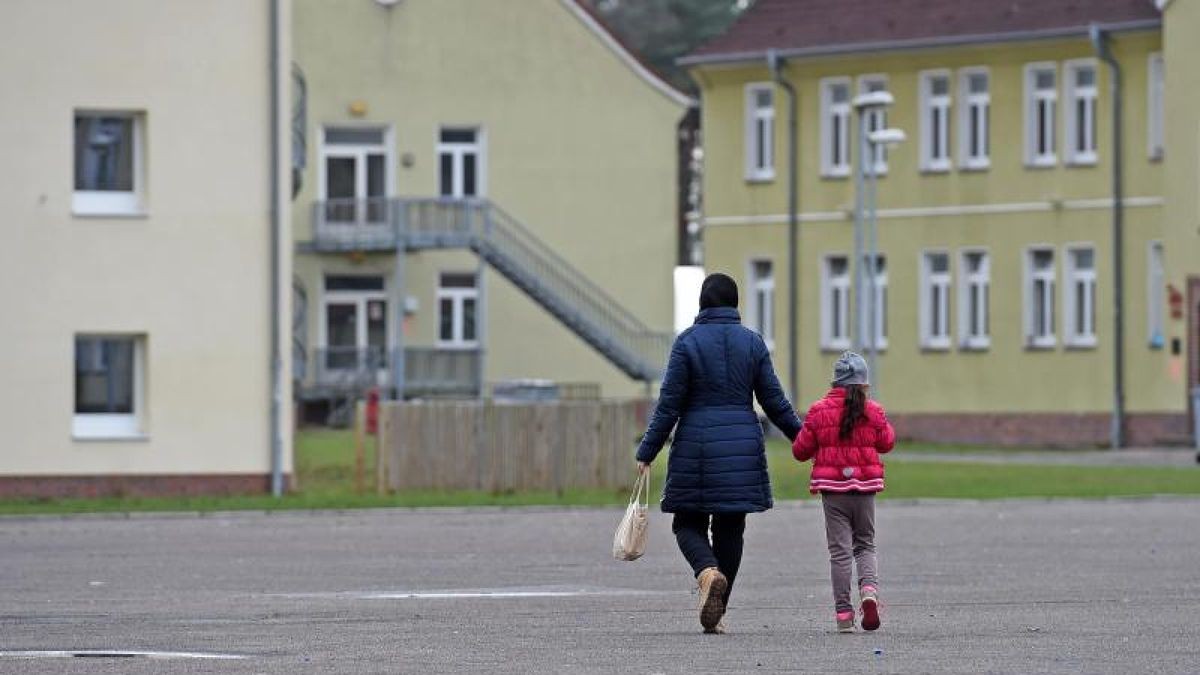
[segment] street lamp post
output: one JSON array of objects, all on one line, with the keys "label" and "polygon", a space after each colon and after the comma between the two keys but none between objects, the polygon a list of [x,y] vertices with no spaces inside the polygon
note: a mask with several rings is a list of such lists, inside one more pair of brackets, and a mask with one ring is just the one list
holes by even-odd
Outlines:
[{"label": "street lamp post", "polygon": [[905,140],[906,135],[901,129],[889,128],[872,132],[867,136],[871,149],[871,158],[867,170],[869,178],[867,197],[868,229],[867,257],[869,261],[868,304],[868,347],[867,358],[872,380],[872,387],[875,397],[879,396],[879,388],[880,376],[877,362],[878,344],[878,294],[877,285],[879,273],[879,266],[877,240],[877,176],[874,159],[878,155],[880,148],[893,148]]},{"label": "street lamp post", "polygon": [[[874,191],[876,146],[870,137],[879,131],[868,131],[868,121],[871,114],[884,110],[894,102],[893,96],[887,91],[872,91],[857,96],[852,102],[859,119],[859,147],[855,178],[854,257],[854,283],[855,323],[852,343],[856,351],[863,352],[869,344],[868,358],[873,370],[876,343],[876,332],[874,316],[876,261],[874,242]],[[869,171],[871,183],[871,199],[872,241],[869,268],[864,267],[865,259],[863,245],[865,184]],[[870,300],[864,302],[864,275],[870,278]]]}]

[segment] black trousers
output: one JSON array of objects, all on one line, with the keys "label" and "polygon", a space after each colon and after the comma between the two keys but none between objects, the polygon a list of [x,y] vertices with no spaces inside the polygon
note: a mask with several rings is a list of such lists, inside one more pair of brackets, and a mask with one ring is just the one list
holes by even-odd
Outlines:
[{"label": "black trousers", "polygon": [[[727,513],[713,514],[681,512],[674,515],[672,527],[680,550],[696,575],[708,567],[717,567],[728,580],[728,587],[724,599],[727,605],[742,558],[746,513]],[[711,528],[711,543],[709,536]]]}]

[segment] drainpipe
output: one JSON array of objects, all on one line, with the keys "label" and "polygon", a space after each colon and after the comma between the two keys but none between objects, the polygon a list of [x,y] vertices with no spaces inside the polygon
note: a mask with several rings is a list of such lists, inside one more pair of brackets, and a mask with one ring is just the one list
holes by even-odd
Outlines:
[{"label": "drainpipe", "polygon": [[282,224],[279,204],[281,197],[280,185],[279,136],[281,131],[279,121],[280,106],[279,51],[279,0],[269,0],[269,96],[270,122],[268,126],[270,159],[269,164],[270,232],[270,345],[271,359],[270,373],[272,394],[270,404],[271,487],[273,497],[281,497],[283,493],[283,443],[282,414],[284,385],[282,356],[280,348],[281,325],[280,314],[282,304],[280,300],[281,241],[280,230]]},{"label": "drainpipe", "polygon": [[1113,405],[1110,435],[1110,443],[1113,449],[1125,447],[1124,428],[1124,313],[1123,190],[1123,115],[1122,71],[1119,64],[1112,54],[1109,39],[1109,34],[1094,23],[1089,30],[1091,41],[1099,58],[1109,66],[1112,84],[1112,126],[1113,158],[1112,189],[1113,208],[1112,217],[1113,271],[1114,358],[1113,363]]},{"label": "drainpipe", "polygon": [[788,124],[788,284],[789,321],[788,326],[788,389],[790,400],[795,404],[798,400],[798,343],[797,328],[799,320],[798,313],[798,256],[799,242],[797,196],[797,95],[794,85],[783,76],[784,61],[780,59],[775,49],[767,52],[767,63],[775,82],[787,93],[789,101]]}]

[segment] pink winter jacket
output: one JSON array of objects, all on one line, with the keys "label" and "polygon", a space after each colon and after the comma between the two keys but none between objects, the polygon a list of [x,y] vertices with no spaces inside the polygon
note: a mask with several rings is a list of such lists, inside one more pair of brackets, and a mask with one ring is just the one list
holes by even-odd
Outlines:
[{"label": "pink winter jacket", "polygon": [[810,492],[881,492],[884,488],[884,468],[880,455],[894,449],[895,432],[882,407],[872,400],[866,401],[865,419],[858,424],[847,439],[840,438],[840,422],[844,409],[845,389],[835,386],[824,397],[813,404],[809,410],[800,433],[793,443],[793,455],[799,462],[814,459],[810,482]]}]

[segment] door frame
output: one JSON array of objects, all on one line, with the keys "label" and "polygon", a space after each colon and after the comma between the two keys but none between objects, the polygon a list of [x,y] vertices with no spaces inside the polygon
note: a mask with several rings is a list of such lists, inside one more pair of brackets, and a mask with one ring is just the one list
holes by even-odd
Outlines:
[{"label": "door frame", "polygon": [[[324,278],[327,274],[323,274],[317,314],[317,351],[330,349],[328,342],[328,315],[327,308],[329,304],[354,304],[356,309],[355,340],[355,349],[368,349],[367,308],[369,302],[379,301],[384,303],[385,353],[390,363],[391,351],[395,349],[398,327],[395,321],[388,289],[388,277],[382,274],[342,275],[350,276],[378,277],[383,279],[383,290],[327,290],[324,286]],[[381,377],[386,378],[390,369],[386,366],[380,369]]]},{"label": "door frame", "polygon": [[[384,198],[393,198],[396,194],[395,178],[396,174],[394,152],[394,133],[391,125],[356,123],[331,123],[318,125],[317,200],[322,203],[329,199],[326,178],[326,158],[351,157],[356,160],[355,199],[366,199],[366,155],[372,151],[382,150],[384,158]],[[329,145],[326,141],[326,133],[331,128],[338,129],[373,130],[382,131],[383,136],[382,145],[360,144],[345,144]],[[360,218],[352,222],[329,221],[327,225],[342,226],[371,224]]]}]

